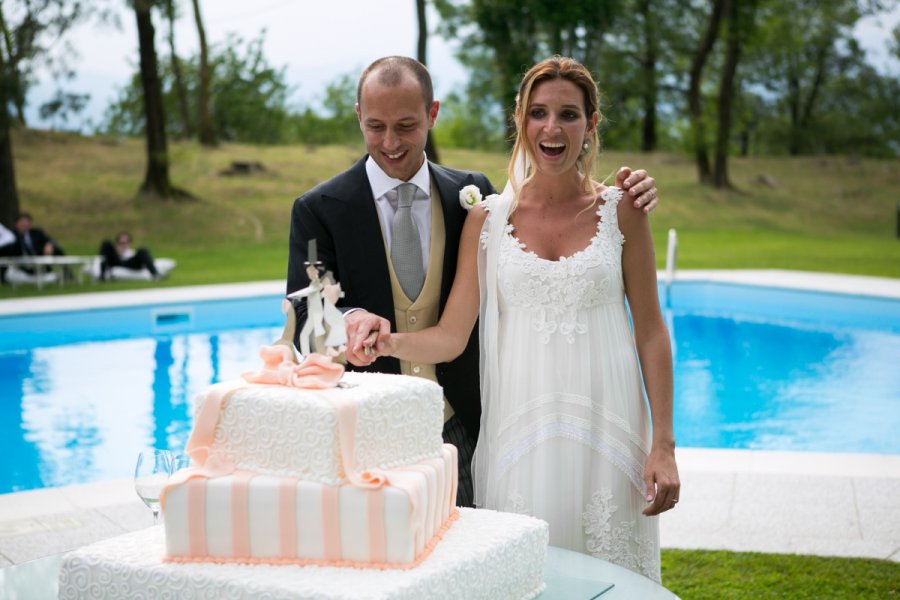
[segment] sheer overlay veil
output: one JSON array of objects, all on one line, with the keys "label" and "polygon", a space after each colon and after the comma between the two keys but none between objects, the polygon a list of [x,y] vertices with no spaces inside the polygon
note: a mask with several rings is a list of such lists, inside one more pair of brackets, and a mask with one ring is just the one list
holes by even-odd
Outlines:
[{"label": "sheer overlay veil", "polygon": [[499,313],[497,278],[498,257],[501,238],[505,231],[510,212],[515,203],[518,191],[528,172],[529,160],[524,150],[520,149],[514,159],[513,177],[516,184],[511,180],[507,182],[501,194],[487,197],[485,207],[489,214],[482,228],[478,257],[478,271],[480,295],[480,306],[479,317],[481,412],[480,430],[472,465],[475,494],[475,506],[484,507],[490,484],[490,458],[492,454],[492,433],[498,430],[501,412],[494,405],[498,400],[498,383],[499,370],[497,341],[498,337]]}]

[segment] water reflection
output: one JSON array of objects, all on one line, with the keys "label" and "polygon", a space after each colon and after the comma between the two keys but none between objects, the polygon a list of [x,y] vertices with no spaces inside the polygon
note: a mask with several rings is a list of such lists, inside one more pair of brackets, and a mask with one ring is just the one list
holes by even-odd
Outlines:
[{"label": "water reflection", "polygon": [[[0,395],[0,493],[107,479],[130,478],[137,450],[146,446],[183,449],[190,431],[197,394],[213,382],[235,378],[260,366],[256,349],[281,335],[280,326],[63,345],[0,353]],[[680,446],[900,454],[900,412],[896,409],[900,396],[900,334],[843,328],[826,329],[677,312],[667,315],[674,345],[676,394],[675,429]]]},{"label": "water reflection", "polygon": [[900,411],[895,410],[900,396],[900,371],[895,367],[900,353],[900,334],[848,329],[818,329],[781,324],[685,314],[674,316],[676,409],[675,418],[676,438],[681,446],[846,452],[900,453],[900,442],[893,432],[900,426]]},{"label": "water reflection", "polygon": [[0,493],[92,481],[130,477],[138,450],[147,446],[183,449],[190,431],[196,394],[215,380],[238,378],[243,371],[259,369],[259,358],[253,350],[276,339],[281,329],[263,328],[250,330],[85,343],[0,353],[0,446],[4,459],[0,465]]}]

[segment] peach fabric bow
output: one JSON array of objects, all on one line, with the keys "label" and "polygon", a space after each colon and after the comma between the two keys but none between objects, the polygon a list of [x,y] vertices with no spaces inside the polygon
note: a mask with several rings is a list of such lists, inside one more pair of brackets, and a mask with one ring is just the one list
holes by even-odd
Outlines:
[{"label": "peach fabric bow", "polygon": [[294,362],[292,350],[284,345],[263,346],[260,350],[260,355],[263,360],[263,369],[257,373],[249,372],[242,374],[243,379],[249,383],[253,383],[277,385],[308,389],[326,389],[335,387],[343,374],[344,366],[334,362],[330,357],[315,353],[308,354],[299,365]]}]

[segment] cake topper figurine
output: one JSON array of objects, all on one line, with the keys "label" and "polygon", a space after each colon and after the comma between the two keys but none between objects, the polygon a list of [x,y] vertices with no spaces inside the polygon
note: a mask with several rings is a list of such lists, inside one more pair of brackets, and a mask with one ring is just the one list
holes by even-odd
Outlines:
[{"label": "cake topper figurine", "polygon": [[305,357],[314,352],[335,358],[340,357],[346,347],[346,333],[342,313],[335,307],[337,300],[344,296],[338,283],[334,282],[332,272],[324,270],[323,264],[317,260],[316,239],[311,239],[308,246],[308,259],[305,263],[307,275],[310,281],[308,286],[287,295],[283,304],[283,308],[286,315],[286,324],[281,338],[274,343],[286,345],[293,349],[293,340],[296,327],[296,319],[292,300],[305,298],[307,306],[307,318],[299,334],[300,353]]}]

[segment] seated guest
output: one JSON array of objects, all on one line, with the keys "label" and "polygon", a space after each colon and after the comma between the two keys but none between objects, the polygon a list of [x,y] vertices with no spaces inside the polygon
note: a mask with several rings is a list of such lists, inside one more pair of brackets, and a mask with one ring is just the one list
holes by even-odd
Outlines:
[{"label": "seated guest", "polygon": [[128,232],[122,231],[116,235],[115,245],[106,239],[101,244],[99,253],[103,258],[101,269],[101,279],[106,280],[112,267],[118,266],[137,271],[141,271],[146,268],[150,273],[153,279],[159,279],[159,275],[153,259],[149,251],[142,247],[135,250],[131,248],[132,238]]},{"label": "seated guest", "polygon": [[61,256],[65,254],[62,248],[47,234],[41,228],[33,227],[33,220],[30,214],[23,212],[18,215],[15,222],[16,237],[16,241],[18,248],[16,254],[23,256]]},{"label": "seated guest", "polygon": [[[33,227],[33,218],[27,211],[18,214],[14,225],[16,240],[14,255],[19,256],[62,256],[66,254],[63,250],[42,228]],[[35,266],[23,265],[17,268],[30,275],[39,274]],[[74,277],[69,267],[65,267],[63,273],[65,279],[70,280]]]},{"label": "seated guest", "polygon": [[[0,224],[0,257],[10,257],[18,255],[18,249],[16,245],[16,238],[15,234],[1,223]],[[5,283],[7,266],[3,265],[0,268],[0,283]]]}]

